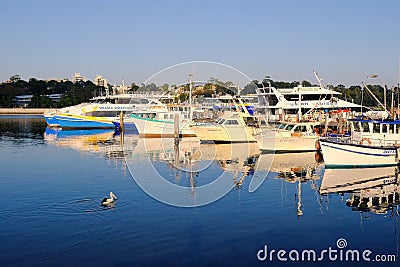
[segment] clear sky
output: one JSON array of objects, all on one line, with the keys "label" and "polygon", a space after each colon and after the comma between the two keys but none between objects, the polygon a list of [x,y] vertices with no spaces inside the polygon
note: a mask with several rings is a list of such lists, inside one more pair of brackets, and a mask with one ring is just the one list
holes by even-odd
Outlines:
[{"label": "clear sky", "polygon": [[[195,60],[219,62],[240,70],[252,79],[260,80],[267,75],[277,81],[298,81],[307,80],[315,84],[313,69],[317,70],[325,84],[359,85],[362,81],[377,84],[379,80],[372,81],[365,78],[371,73],[376,73],[389,86],[397,84],[399,74],[400,46],[400,0],[292,0],[228,1],[220,0],[182,1],[176,0],[163,1],[107,0],[70,0],[66,1],[48,0],[0,0],[0,7],[0,81],[4,81],[14,74],[18,74],[24,79],[72,78],[73,73],[78,72],[93,81],[97,73],[108,79],[110,84],[119,84],[123,77],[129,85],[132,81],[139,84],[145,81],[153,74],[169,66]],[[223,79],[223,70],[213,76]]]}]

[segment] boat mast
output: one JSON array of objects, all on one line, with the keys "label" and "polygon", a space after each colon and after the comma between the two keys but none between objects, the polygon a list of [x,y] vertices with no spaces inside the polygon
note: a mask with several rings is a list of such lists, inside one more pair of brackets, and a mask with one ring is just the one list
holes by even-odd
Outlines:
[{"label": "boat mast", "polygon": [[299,85],[298,88],[298,98],[299,96],[298,105],[298,121],[300,122],[302,119],[301,102],[302,97],[301,92],[302,86]]},{"label": "boat mast", "polygon": [[189,75],[189,114],[190,118],[189,116],[190,122],[193,118],[192,109],[192,92],[193,80],[192,82],[193,75],[191,72]]},{"label": "boat mast", "polygon": [[362,82],[362,86],[366,89],[377,102],[382,108],[383,106],[384,111],[390,116],[390,113],[386,108],[373,93],[364,83],[365,82]]}]

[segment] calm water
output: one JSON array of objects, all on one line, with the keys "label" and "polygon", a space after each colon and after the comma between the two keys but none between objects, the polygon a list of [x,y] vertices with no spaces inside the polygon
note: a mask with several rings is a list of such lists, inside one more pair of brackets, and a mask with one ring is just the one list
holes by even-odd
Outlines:
[{"label": "calm water", "polygon": [[[396,200],[392,196],[398,196],[396,170],[392,168],[367,170],[325,171],[322,164],[315,164],[315,154],[291,155],[277,155],[271,167],[268,163],[268,155],[258,155],[256,150],[244,155],[234,152],[233,156],[222,146],[198,145],[194,140],[181,143],[181,158],[176,158],[172,140],[144,142],[133,134],[119,135],[110,130],[84,131],[63,131],[47,129],[43,118],[35,116],[0,116],[0,151],[1,169],[0,176],[2,204],[0,208],[0,266],[301,266],[322,264],[316,261],[301,261],[301,253],[305,250],[315,250],[318,254],[329,247],[345,254],[347,250],[373,251],[369,258],[374,259],[376,255],[399,255],[398,214]],[[190,206],[203,201],[201,188],[225,175],[224,182],[233,188],[219,199],[207,205],[183,208],[166,204],[153,198],[139,187],[155,181],[147,171],[144,158],[150,158],[154,171],[166,179],[169,183],[186,187],[175,196]],[[300,260],[281,262],[274,253],[273,260],[258,261],[257,253],[266,246],[270,250],[285,250],[287,259],[291,250],[300,251]],[[397,266],[397,262],[378,262],[330,260],[326,253],[323,266]],[[256,192],[249,193],[249,184],[255,175],[268,175]],[[101,207],[100,202],[112,190],[119,199],[113,207]],[[357,201],[360,197],[374,196],[373,204]],[[163,189],[152,183],[155,193],[165,194]],[[344,238],[348,245],[338,248],[337,240]],[[234,151],[248,151],[239,147]],[[145,172],[148,177],[138,177]]]}]

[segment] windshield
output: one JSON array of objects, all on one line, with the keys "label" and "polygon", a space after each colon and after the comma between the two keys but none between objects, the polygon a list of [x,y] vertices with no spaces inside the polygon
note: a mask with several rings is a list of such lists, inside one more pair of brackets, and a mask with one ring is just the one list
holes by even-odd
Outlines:
[{"label": "windshield", "polygon": [[278,127],[278,129],[283,129],[288,125],[284,124],[280,124]]}]

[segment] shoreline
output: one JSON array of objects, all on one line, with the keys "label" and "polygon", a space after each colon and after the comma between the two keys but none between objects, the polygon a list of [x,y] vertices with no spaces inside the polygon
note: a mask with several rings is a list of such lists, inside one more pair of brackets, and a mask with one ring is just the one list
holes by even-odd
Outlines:
[{"label": "shoreline", "polygon": [[27,115],[25,114],[34,115],[43,115],[45,111],[50,110],[54,110],[56,109],[42,108],[0,108],[0,115]]}]

